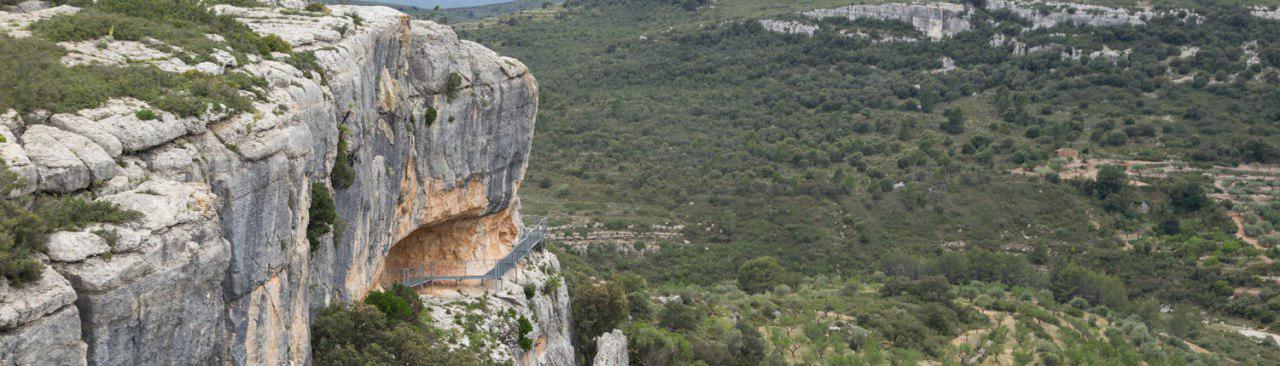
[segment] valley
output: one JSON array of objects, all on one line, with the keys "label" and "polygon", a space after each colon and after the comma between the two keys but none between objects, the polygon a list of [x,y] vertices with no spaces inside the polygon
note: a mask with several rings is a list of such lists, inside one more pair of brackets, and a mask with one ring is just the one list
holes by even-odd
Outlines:
[{"label": "valley", "polygon": [[1268,0],[986,0],[906,2],[891,0],[522,0],[462,8],[430,9],[333,0],[0,0],[0,365],[301,364],[332,365],[1255,365],[1280,363],[1280,8]]}]

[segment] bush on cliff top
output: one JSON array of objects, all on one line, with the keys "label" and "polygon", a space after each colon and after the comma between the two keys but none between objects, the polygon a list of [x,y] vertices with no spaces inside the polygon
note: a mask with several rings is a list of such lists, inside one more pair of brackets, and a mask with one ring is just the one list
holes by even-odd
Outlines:
[{"label": "bush on cliff top", "polygon": [[58,61],[66,52],[51,42],[33,37],[18,39],[0,35],[0,110],[13,108],[21,112],[44,109],[57,113],[72,112],[80,109],[96,107],[113,97],[127,96],[148,102],[158,108],[184,116],[199,115],[211,106],[222,106],[233,111],[247,111],[251,105],[250,99],[239,94],[238,90],[265,85],[265,81],[242,74],[214,76],[197,73],[176,74],[145,66],[112,67],[92,65],[65,67]]},{"label": "bush on cliff top", "polygon": [[[277,36],[261,36],[233,17],[214,14],[208,7],[215,4],[252,5],[257,3],[245,0],[198,1],[192,0],[71,0],[64,3],[84,8],[81,12],[57,16],[34,23],[31,27],[35,36],[18,40],[0,35],[0,109],[11,108],[24,112],[42,108],[57,113],[99,106],[110,98],[131,97],[145,101],[158,108],[184,116],[196,116],[210,109],[236,112],[249,111],[252,101],[240,91],[249,91],[261,98],[266,80],[237,72],[222,75],[208,75],[196,72],[178,74],[143,65],[64,67],[58,60],[67,52],[53,43],[64,41],[83,41],[105,38],[143,42],[151,47],[171,54],[189,64],[211,61],[214,50],[227,49],[243,64],[248,53],[269,57],[273,51],[291,54],[290,63],[304,71],[320,71],[313,54],[293,54],[291,45]],[[220,35],[225,41],[209,39],[208,34]]]},{"label": "bush on cliff top", "polygon": [[38,35],[54,41],[74,41],[94,39],[109,35],[118,40],[143,41],[147,38],[153,38],[196,54],[206,56],[214,49],[221,46],[222,42],[210,40],[205,34],[220,34],[236,53],[267,55],[274,51],[289,53],[289,45],[278,37],[262,36],[254,32],[246,25],[229,16],[215,14],[208,8],[215,3],[191,0],[75,0],[68,3],[85,9],[75,14],[60,15],[32,25]]},{"label": "bush on cliff top", "polygon": [[0,161],[0,274],[12,285],[19,287],[41,279],[43,267],[35,257],[36,253],[44,251],[48,235],[57,231],[80,230],[90,223],[122,223],[140,218],[142,213],[122,209],[111,203],[99,201],[89,201],[73,197],[45,199],[41,197],[34,202],[35,210],[28,210],[32,205],[31,200],[38,197],[26,196],[11,199],[8,194],[26,184],[14,173],[9,171],[3,161]]}]

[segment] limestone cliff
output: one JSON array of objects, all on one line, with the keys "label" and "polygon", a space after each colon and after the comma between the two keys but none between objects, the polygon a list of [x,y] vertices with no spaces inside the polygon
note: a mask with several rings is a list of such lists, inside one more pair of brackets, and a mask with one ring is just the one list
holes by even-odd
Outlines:
[{"label": "limestone cliff", "polygon": [[[1021,18],[1027,19],[1032,25],[1022,30],[1049,28],[1061,25],[1105,27],[1109,26],[1142,25],[1148,20],[1159,17],[1178,17],[1184,22],[1195,23],[1200,15],[1186,9],[1155,9],[1149,6],[1126,8],[1064,2],[1031,0],[992,0],[984,3],[987,11],[1005,10]],[[893,3],[850,5],[836,8],[816,9],[799,14],[814,21],[829,18],[844,18],[849,20],[868,19],[899,21],[906,23],[930,39],[937,41],[972,29],[971,16],[975,9],[961,4],[941,2],[903,2]],[[812,35],[819,30],[818,26],[792,20],[788,21],[766,19],[758,21],[764,29],[775,32]],[[1261,17],[1280,17],[1280,11],[1260,6],[1252,8],[1252,14]],[[880,41],[900,41],[913,42],[917,40],[910,37],[891,37]],[[838,34],[866,38],[867,34],[837,30]],[[997,47],[1013,40],[993,40],[992,44]]]},{"label": "limestone cliff", "polygon": [[946,3],[930,3],[926,4],[912,3],[890,3],[870,5],[852,5],[831,9],[816,9],[802,13],[807,17],[818,19],[834,17],[852,19],[867,18],[885,20],[898,20],[911,25],[929,38],[936,40],[951,36],[971,29],[968,11],[963,5]]},{"label": "limestone cliff", "polygon": [[[43,258],[49,267],[40,282],[17,289],[0,282],[0,364],[306,364],[309,360],[309,324],[311,308],[359,299],[378,286],[387,263],[412,258],[394,253],[423,253],[437,259],[492,259],[512,247],[521,223],[516,192],[526,168],[538,99],[537,83],[523,64],[458,37],[450,28],[381,7],[331,6],[331,15],[306,15],[277,8],[243,8],[221,5],[215,11],[237,18],[259,33],[279,35],[298,51],[313,51],[320,69],[304,72],[285,62],[250,57],[248,62],[211,54],[217,61],[188,66],[162,53],[144,60],[165,70],[215,73],[244,72],[267,79],[269,86],[251,113],[179,117],[161,111],[156,119],[141,119],[135,112],[150,107],[138,100],[116,99],[98,108],[63,114],[0,112],[0,158],[33,185],[20,194],[78,194],[143,212],[144,219],[123,225],[95,225],[82,232],[55,233]],[[561,288],[535,302],[512,305],[518,311],[538,316],[544,346],[524,356],[571,363],[566,296]],[[349,187],[331,187],[339,218],[334,230],[313,249],[306,237],[312,184],[329,185],[341,138],[356,176]],[[104,39],[91,47],[63,44],[72,52],[63,63],[94,62],[109,64],[127,52],[155,54],[147,45]],[[3,14],[15,25],[75,9],[66,6],[23,14]]]}]

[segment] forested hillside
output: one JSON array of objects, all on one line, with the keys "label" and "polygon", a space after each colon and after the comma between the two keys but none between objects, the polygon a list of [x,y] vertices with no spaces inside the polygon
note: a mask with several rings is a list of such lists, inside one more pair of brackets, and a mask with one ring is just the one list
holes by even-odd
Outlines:
[{"label": "forested hillside", "polygon": [[[993,6],[962,6],[968,29],[936,39],[900,19],[809,17],[802,12],[859,3],[847,0],[794,1],[569,1],[554,14],[517,14],[482,23],[463,35],[527,62],[543,90],[534,153],[522,192],[527,211],[552,215],[575,304],[579,322],[579,349],[590,355],[593,336],[617,326],[631,337],[633,364],[879,363],[888,360],[1054,364],[1116,360],[1124,364],[1273,363],[1280,357],[1273,343],[1239,335],[1234,325],[1269,330],[1279,310],[1276,258],[1280,146],[1280,22],[1252,3],[1163,2],[1116,25],[1040,24],[1034,17],[1110,14],[1069,4],[1025,4],[1031,15]],[[1138,3],[1091,1],[1124,14]],[[768,27],[774,21],[804,27]]]}]

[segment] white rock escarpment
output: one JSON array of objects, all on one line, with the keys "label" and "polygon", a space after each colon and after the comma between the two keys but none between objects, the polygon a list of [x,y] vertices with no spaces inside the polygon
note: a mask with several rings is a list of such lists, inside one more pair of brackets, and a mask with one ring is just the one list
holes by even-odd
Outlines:
[{"label": "white rock escarpment", "polygon": [[1280,20],[1280,7],[1275,8],[1271,8],[1264,6],[1256,6],[1251,10],[1251,14],[1258,17],[1266,19],[1276,20]]},{"label": "white rock escarpment", "polygon": [[1160,14],[1150,8],[1134,9],[1114,8],[1096,5],[1054,2],[1030,2],[1011,0],[992,0],[987,5],[988,9],[1006,9],[1021,17],[1032,21],[1034,28],[1049,28],[1062,24],[1066,24],[1078,26],[1102,26],[1141,25],[1150,19]]},{"label": "white rock escarpment", "polygon": [[[336,302],[358,300],[378,283],[392,247],[423,227],[439,227],[441,238],[484,238],[486,244],[510,247],[510,232],[518,223],[516,191],[527,164],[537,106],[537,83],[520,62],[459,38],[449,27],[412,19],[390,8],[332,5],[332,15],[297,16],[277,8],[243,8],[221,5],[215,11],[238,18],[260,33],[275,34],[292,42],[295,50],[314,52],[324,76],[303,72],[284,62],[255,58],[242,63],[211,55],[219,63],[198,73],[243,72],[266,79],[269,85],[250,113],[182,118],[157,110],[155,118],[140,118],[137,112],[151,107],[137,100],[121,99],[75,113],[19,115],[0,110],[0,155],[12,170],[34,184],[14,194],[67,193],[112,202],[145,214],[141,220],[120,225],[95,225],[78,232],[56,233],[43,258],[49,266],[40,282],[18,289],[0,283],[0,364],[305,364],[310,360],[309,326],[310,309]],[[305,237],[312,184],[329,185],[341,132],[356,176],[350,187],[331,187],[340,222],[314,249]],[[538,316],[543,347],[526,355],[553,364],[569,359],[567,297],[562,289],[537,301],[519,303],[514,309]],[[142,44],[82,50],[84,61],[110,65],[131,54],[150,55]],[[0,19],[27,19],[30,14],[0,13]],[[147,63],[156,65],[171,58],[153,54]],[[451,77],[461,81],[453,91],[446,87]],[[457,250],[461,260],[480,252]],[[84,45],[63,44],[74,52]],[[62,7],[34,12],[69,11]]]},{"label": "white rock escarpment", "polygon": [[797,21],[778,20],[770,19],[762,19],[758,21],[760,25],[767,30],[780,33],[797,34],[803,34],[807,36],[813,36],[819,28],[818,26],[805,24]]},{"label": "white rock escarpment", "polygon": [[[1198,15],[1186,9],[1156,10],[1150,7],[1117,8],[1094,5],[1046,1],[992,0],[985,5],[988,11],[1003,10],[1030,21],[1032,25],[1024,30],[1055,27],[1060,25],[1104,27],[1108,26],[1143,25],[1150,19],[1158,17],[1180,17],[1183,22],[1192,22],[1198,20]],[[904,2],[845,6],[836,8],[810,10],[800,14],[811,19],[842,18],[850,20],[865,19],[900,21],[910,25],[930,39],[937,41],[973,29],[971,13],[979,10],[959,4],[936,2],[932,3]],[[798,21],[785,21],[764,19],[759,21],[760,25],[767,30],[780,33],[813,35],[819,30],[819,26]],[[1274,10],[1264,7],[1255,7],[1252,12],[1255,16],[1280,18],[1280,10]],[[916,42],[914,37],[892,36],[876,40],[882,42]],[[835,32],[846,36],[868,38],[861,30],[839,29]],[[992,39],[993,47],[1005,43],[1003,39]]]},{"label": "white rock escarpment", "polygon": [[852,5],[831,9],[818,9],[801,13],[805,16],[816,19],[837,17],[852,20],[863,18],[886,20],[897,20],[910,24],[931,39],[937,40],[957,34],[971,29],[968,11],[963,5],[946,3],[931,3],[927,4],[911,3],[892,3],[888,4],[862,5]]}]

